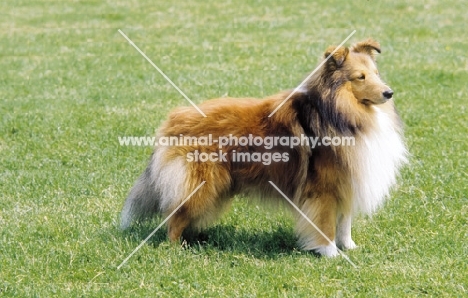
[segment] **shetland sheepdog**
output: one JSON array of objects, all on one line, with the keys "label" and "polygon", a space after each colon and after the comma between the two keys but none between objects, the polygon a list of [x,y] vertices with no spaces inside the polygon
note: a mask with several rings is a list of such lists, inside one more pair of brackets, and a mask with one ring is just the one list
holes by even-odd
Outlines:
[{"label": "shetland sheepdog", "polygon": [[[299,88],[262,99],[246,98],[223,98],[206,101],[198,106],[205,113],[205,117],[192,107],[176,108],[159,129],[155,139],[182,139],[186,137],[195,142],[157,145],[147,167],[128,195],[121,214],[121,226],[126,229],[134,221],[157,215],[167,216],[180,207],[167,222],[169,240],[179,241],[184,230],[198,231],[213,223],[229,205],[236,193],[244,197],[266,201],[285,201],[283,197],[269,182],[274,183],[317,227],[312,226],[307,219],[294,209],[298,246],[327,257],[339,254],[337,248],[350,249],[357,247],[351,237],[352,216],[358,212],[369,214],[375,211],[389,195],[389,190],[396,182],[399,170],[406,161],[407,151],[403,138],[402,123],[394,106],[393,91],[381,80],[376,64],[376,54],[381,52],[379,43],[371,39],[347,47],[330,47],[324,52],[324,64]],[[205,180],[203,185],[181,206],[182,202]],[[339,143],[344,138],[353,141],[346,144]],[[207,137],[217,141],[207,142]]]}]

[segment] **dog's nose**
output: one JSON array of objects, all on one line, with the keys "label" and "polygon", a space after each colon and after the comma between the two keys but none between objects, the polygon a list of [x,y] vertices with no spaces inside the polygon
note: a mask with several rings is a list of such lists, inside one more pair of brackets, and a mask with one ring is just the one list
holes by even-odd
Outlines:
[{"label": "dog's nose", "polygon": [[391,99],[394,93],[392,90],[388,90],[383,92],[383,96],[387,99]]}]

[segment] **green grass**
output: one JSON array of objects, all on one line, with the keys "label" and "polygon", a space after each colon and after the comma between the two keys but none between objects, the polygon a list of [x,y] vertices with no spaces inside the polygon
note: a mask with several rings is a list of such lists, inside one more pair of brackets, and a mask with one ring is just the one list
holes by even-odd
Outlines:
[{"label": "green grass", "polygon": [[[7,1],[0,2],[0,211],[0,296],[17,297],[83,296],[266,297],[287,296],[291,297],[466,296],[468,291],[468,145],[467,136],[468,68],[466,30],[466,2],[459,0],[447,4],[440,1],[351,1],[213,1],[170,2],[166,1],[93,1]],[[118,136],[151,136],[170,109],[188,104],[118,33],[121,28],[194,102],[223,95],[260,97],[296,86],[315,66],[327,45],[340,43],[352,30],[357,29],[351,43],[371,36],[381,42],[383,53],[379,59],[381,73],[395,91],[397,106],[406,125],[406,137],[412,156],[390,201],[371,219],[359,216],[353,228],[354,238],[360,248],[346,253],[359,268],[355,269],[342,258],[323,259],[298,250],[294,239],[292,218],[286,211],[274,212],[238,200],[218,224],[208,230],[206,242],[182,247],[169,245],[164,231],[159,232],[120,269],[115,269],[160,221],[156,220],[126,232],[118,230],[118,216],[127,193],[147,162],[151,147],[119,147]]]}]

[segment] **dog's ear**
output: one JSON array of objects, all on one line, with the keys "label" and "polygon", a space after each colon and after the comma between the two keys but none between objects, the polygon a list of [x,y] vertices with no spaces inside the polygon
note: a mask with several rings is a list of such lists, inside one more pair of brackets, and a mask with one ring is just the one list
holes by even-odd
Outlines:
[{"label": "dog's ear", "polygon": [[375,60],[376,56],[376,53],[381,53],[380,44],[376,41],[372,39],[368,39],[368,40],[360,42],[354,45],[353,46],[351,50],[354,52],[366,54],[370,56]]},{"label": "dog's ear", "polygon": [[327,64],[329,66],[335,67],[333,68],[335,69],[341,67],[341,66],[345,60],[349,52],[349,48],[343,47],[338,48],[335,52],[336,46],[331,46],[326,49],[324,56],[325,60],[328,57],[333,53],[333,55],[328,59]]}]

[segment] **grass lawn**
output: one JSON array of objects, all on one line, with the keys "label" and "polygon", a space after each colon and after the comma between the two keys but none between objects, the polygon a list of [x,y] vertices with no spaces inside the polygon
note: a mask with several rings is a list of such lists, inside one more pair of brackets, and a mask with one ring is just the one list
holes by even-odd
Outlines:
[{"label": "grass lawn", "polygon": [[[0,3],[0,234],[0,296],[13,297],[89,296],[134,297],[326,297],[421,297],[459,297],[468,295],[468,110],[468,45],[466,24],[468,20],[465,1],[356,1],[205,1],[85,1],[7,0]],[[118,136],[151,136],[170,110],[189,103],[118,33],[120,28],[195,102],[224,95],[261,97],[294,87],[315,67],[327,46],[339,43],[354,30],[358,30],[348,44],[370,37],[380,41],[383,50],[378,63],[382,75],[395,92],[397,106],[406,126],[406,140],[411,153],[411,164],[404,169],[391,199],[373,218],[358,217],[353,227],[354,239],[360,248],[346,253],[359,268],[354,268],[343,258],[317,258],[296,248],[292,216],[284,210],[276,212],[238,200],[218,224],[206,231],[207,241],[183,247],[169,244],[164,228],[154,236],[119,270],[115,269],[159,223],[160,218],[125,232],[119,230],[119,215],[124,199],[135,180],[145,167],[152,148],[119,145]]]}]

